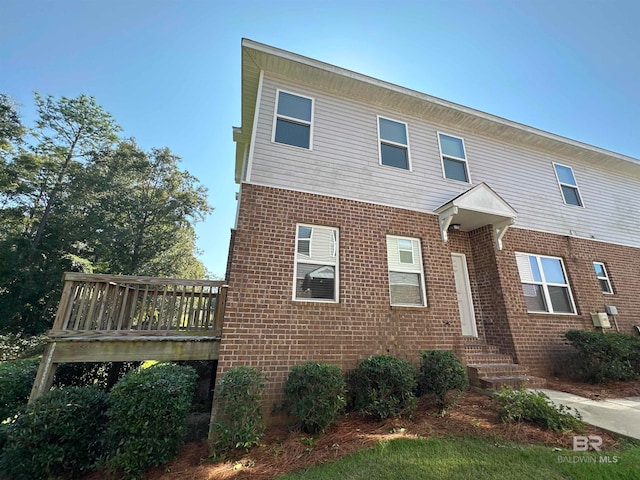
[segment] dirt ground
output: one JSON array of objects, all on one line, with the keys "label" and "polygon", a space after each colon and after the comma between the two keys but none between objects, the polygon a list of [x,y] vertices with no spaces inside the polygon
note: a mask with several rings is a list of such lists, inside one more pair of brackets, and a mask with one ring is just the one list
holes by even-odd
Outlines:
[{"label": "dirt ground", "polygon": [[[354,414],[347,415],[336,425],[332,426],[325,434],[314,437],[283,427],[270,427],[260,446],[227,461],[216,463],[206,460],[209,451],[206,441],[188,443],[175,461],[152,470],[145,476],[145,480],[234,479],[272,479],[281,474],[334,460],[358,450],[374,446],[378,441],[401,437],[446,437],[471,435],[487,437],[498,441],[514,441],[566,448],[572,448],[573,433],[556,433],[525,424],[503,424],[499,418],[496,402],[487,395],[471,390],[458,403],[443,416],[438,416],[435,408],[425,399],[420,399],[418,409],[411,420],[395,419],[379,422],[372,422]],[[549,379],[548,388],[561,390],[595,399],[635,396],[640,396],[640,382],[618,382],[605,385],[593,385],[557,379]],[[597,428],[586,425],[586,434],[600,435],[603,439],[603,448],[608,451],[618,445],[617,437]],[[106,478],[104,472],[96,472],[86,480]]]}]

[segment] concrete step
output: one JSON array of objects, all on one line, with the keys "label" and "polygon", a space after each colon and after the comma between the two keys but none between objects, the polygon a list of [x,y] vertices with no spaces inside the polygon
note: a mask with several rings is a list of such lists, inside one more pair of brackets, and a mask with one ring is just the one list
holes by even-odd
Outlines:
[{"label": "concrete step", "polygon": [[485,377],[479,379],[479,388],[499,390],[502,388],[507,387],[514,389],[525,388],[544,388],[546,385],[546,379],[528,375],[519,375],[515,376],[505,376]]},{"label": "concrete step", "polygon": [[528,373],[528,368],[519,364],[509,363],[486,364],[471,364],[466,366],[470,374],[477,376],[478,378],[498,376],[511,376],[524,375]]}]

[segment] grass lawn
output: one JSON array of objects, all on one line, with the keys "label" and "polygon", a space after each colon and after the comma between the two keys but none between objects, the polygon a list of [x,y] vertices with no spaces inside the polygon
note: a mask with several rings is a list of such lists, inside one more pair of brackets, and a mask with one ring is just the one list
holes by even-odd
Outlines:
[{"label": "grass lawn", "polygon": [[419,480],[430,479],[471,479],[475,480],[558,479],[640,479],[640,445],[628,445],[620,450],[604,452],[575,452],[568,450],[555,451],[549,447],[511,443],[500,443],[486,438],[468,437],[462,438],[399,439],[379,443],[375,448],[358,452],[337,461],[279,477],[280,480],[315,479],[381,480],[386,479]]}]

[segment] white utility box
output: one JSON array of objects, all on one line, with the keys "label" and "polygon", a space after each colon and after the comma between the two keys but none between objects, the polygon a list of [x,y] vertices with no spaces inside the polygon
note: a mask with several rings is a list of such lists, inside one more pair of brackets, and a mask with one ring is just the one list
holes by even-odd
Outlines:
[{"label": "white utility box", "polygon": [[591,313],[591,317],[594,325],[595,327],[606,328],[611,328],[611,325],[607,313]]}]

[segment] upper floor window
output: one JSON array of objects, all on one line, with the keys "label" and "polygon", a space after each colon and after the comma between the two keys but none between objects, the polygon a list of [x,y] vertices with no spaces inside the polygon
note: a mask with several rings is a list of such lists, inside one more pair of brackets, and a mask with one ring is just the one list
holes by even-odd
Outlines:
[{"label": "upper floor window", "polygon": [[313,99],[278,90],[276,108],[276,114],[274,124],[273,141],[279,143],[295,146],[307,149],[311,149],[312,138]]},{"label": "upper floor window", "polygon": [[598,280],[602,293],[608,294],[612,294],[613,292],[610,280],[606,269],[604,263],[598,262],[593,262],[593,264],[597,280]]},{"label": "upper floor window", "polygon": [[410,166],[408,141],[407,124],[405,123],[392,120],[381,117],[378,117],[378,130],[380,150],[380,164],[409,170]]},{"label": "upper floor window", "polygon": [[296,252],[294,282],[294,300],[338,301],[338,228],[309,225],[298,225],[296,235]]},{"label": "upper floor window", "polygon": [[571,290],[568,282],[563,263],[561,258],[520,253],[515,253],[516,259],[528,312],[539,313],[543,312],[560,314],[575,314],[576,312]]},{"label": "upper floor window", "polygon": [[442,133],[438,133],[438,137],[444,175],[445,178],[470,183],[469,174],[463,139]]},{"label": "upper floor window", "polygon": [[426,306],[425,286],[419,239],[391,236],[387,236],[387,250],[391,305],[398,306]]},{"label": "upper floor window", "polygon": [[564,203],[570,205],[583,206],[580,193],[578,187],[572,168],[570,167],[554,163],[554,168],[559,185],[563,195]]}]

